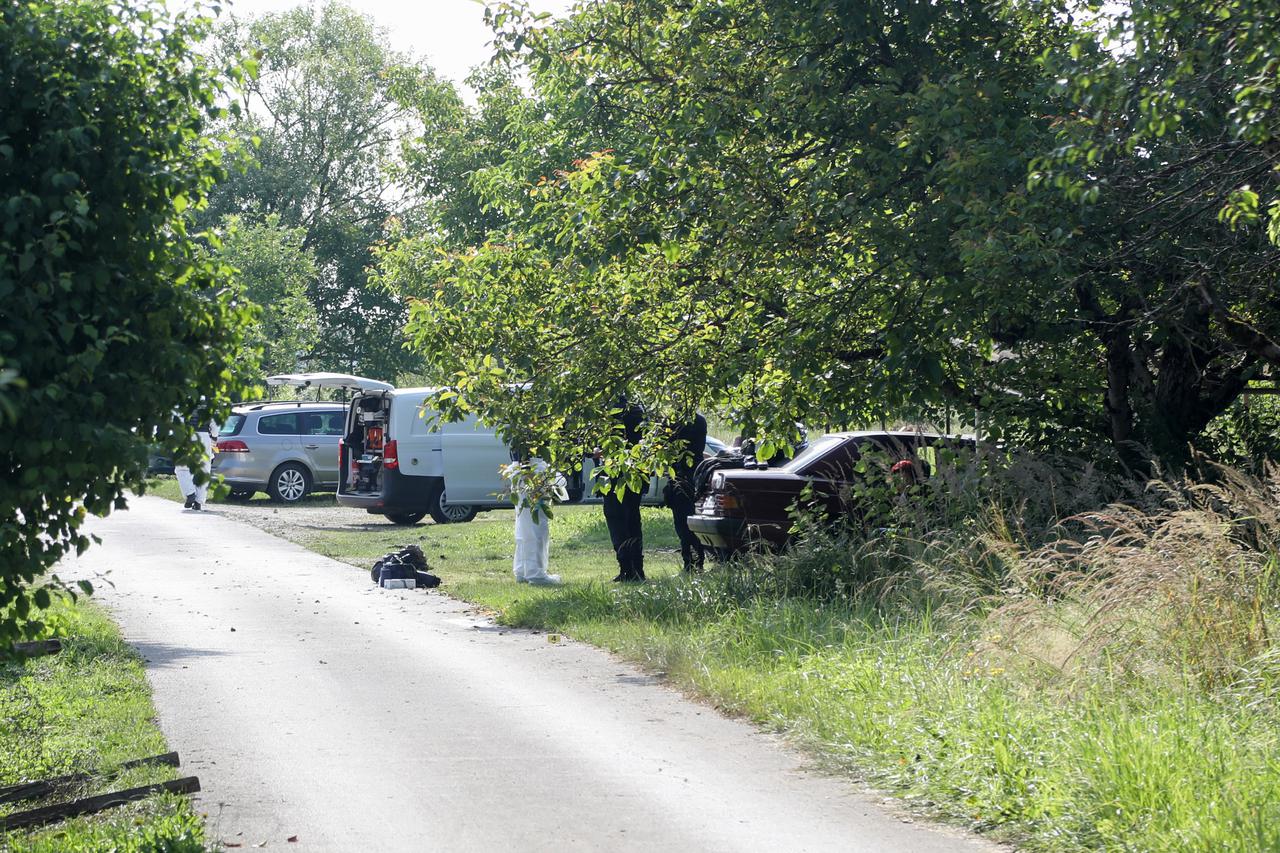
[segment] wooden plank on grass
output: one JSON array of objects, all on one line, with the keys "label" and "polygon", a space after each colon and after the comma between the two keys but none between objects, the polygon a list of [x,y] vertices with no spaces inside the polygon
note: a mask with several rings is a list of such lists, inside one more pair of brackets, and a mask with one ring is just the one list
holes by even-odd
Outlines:
[{"label": "wooden plank on grass", "polygon": [[98,812],[164,792],[182,794],[197,793],[200,789],[198,777],[186,777],[180,779],[104,794],[26,811],[13,813],[0,819],[0,832],[43,825],[64,819]]},{"label": "wooden plank on grass", "polygon": [[[0,804],[46,796],[59,788],[72,784],[86,781],[98,777],[104,777],[110,774],[96,773],[80,773],[0,787]],[[181,763],[177,752],[167,753],[124,762],[110,776],[117,772],[142,766],[157,766],[165,765],[177,768]]]},{"label": "wooden plank on grass", "polygon": [[14,651],[20,655],[32,657],[55,654],[62,650],[62,642],[58,639],[49,639],[47,640],[14,643]]}]

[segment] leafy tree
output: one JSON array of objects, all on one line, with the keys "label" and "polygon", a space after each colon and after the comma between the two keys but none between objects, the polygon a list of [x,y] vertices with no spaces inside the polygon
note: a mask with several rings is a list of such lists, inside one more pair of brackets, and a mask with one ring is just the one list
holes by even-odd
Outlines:
[{"label": "leafy tree", "polygon": [[546,104],[524,91],[512,67],[496,64],[477,69],[467,81],[476,94],[476,106],[470,109],[456,96],[445,98],[430,90],[416,106],[424,132],[407,145],[404,176],[429,203],[423,206],[420,228],[443,246],[463,247],[483,243],[491,232],[502,229],[531,203],[528,188],[535,180],[572,159],[583,140],[570,140],[558,122],[548,121]]},{"label": "leafy tree", "polygon": [[206,220],[212,223],[231,213],[250,221],[276,215],[281,226],[303,230],[302,248],[314,256],[317,269],[307,291],[320,326],[305,357],[310,363],[330,369],[345,368],[389,378],[414,365],[399,333],[405,318],[404,306],[395,295],[369,285],[366,269],[372,261],[371,246],[384,238],[389,219],[413,216],[421,197],[397,181],[401,142],[421,131],[417,109],[437,94],[446,100],[453,95],[451,86],[405,55],[392,50],[371,19],[336,1],[316,8],[305,6],[248,20],[233,20],[217,31],[217,50],[227,57],[254,55],[257,73],[244,81],[240,95],[243,108],[232,127],[236,136],[256,142],[256,167],[232,175],[214,192]]},{"label": "leafy tree", "polygon": [[[950,296],[925,285],[949,282],[955,254],[936,212],[922,204],[944,163],[934,127],[941,104],[971,101],[974,108],[953,117],[958,129],[984,127],[980,144],[993,150],[1026,147],[1036,127],[1010,120],[1003,138],[993,118],[1025,116],[1040,46],[983,3],[904,10],[848,4],[614,2],[591,5],[564,24],[536,30],[518,23],[511,36],[527,45],[536,94],[572,156],[520,188],[528,204],[507,203],[511,221],[473,251],[433,261],[421,243],[407,242],[384,260],[389,278],[418,284],[417,343],[445,379],[464,373],[465,396],[502,423],[525,414],[501,410],[511,399],[475,385],[497,368],[503,382],[532,382],[553,410],[593,417],[598,432],[623,389],[647,403],[656,425],[706,401],[729,402],[752,427],[786,440],[795,420],[837,424],[942,409],[931,388],[944,380],[944,355],[963,376],[986,359],[984,351],[955,346],[929,328]],[[994,170],[1001,186],[1023,186],[1026,170],[1015,161]],[[993,98],[969,98],[983,80]]]},{"label": "leafy tree", "polygon": [[[1105,443],[1129,466],[1145,466],[1148,452],[1175,464],[1212,416],[1227,407],[1264,361],[1265,342],[1244,340],[1245,325],[1268,341],[1278,315],[1265,287],[1276,249],[1242,213],[1234,231],[1218,212],[1239,210],[1240,151],[1220,148],[1239,93],[1258,89],[1182,84],[1178,57],[1195,54],[1252,80],[1272,65],[1236,62],[1233,39],[1187,23],[1170,36],[1139,15],[1120,24],[1152,33],[1146,56],[1106,49],[1098,35],[1054,5],[1032,1],[919,3],[611,0],[582,6],[568,21],[544,26],[513,4],[490,10],[505,54],[527,62],[544,122],[536,152],[575,151],[537,179],[528,178],[530,152],[519,149],[468,184],[502,220],[468,250],[441,256],[436,235],[403,242],[383,258],[385,276],[418,297],[410,327],[436,375],[497,423],[536,423],[548,439],[579,417],[605,428],[611,401],[625,388],[656,412],[652,439],[660,445],[659,422],[699,403],[720,402],[738,409],[749,427],[787,441],[793,421],[842,426],[901,417],[978,419],[985,433],[1028,445],[1093,453]],[[1178,126],[1099,149],[1093,137],[1142,126],[1142,90],[1170,91],[1187,114]],[[1253,175],[1263,180],[1266,144],[1254,142]],[[1202,3],[1171,2],[1140,7],[1199,9]],[[525,382],[537,391],[515,396],[500,389]]]},{"label": "leafy tree", "polygon": [[238,270],[241,298],[259,308],[258,320],[247,330],[241,357],[243,364],[253,364],[255,373],[271,374],[304,370],[306,356],[314,351],[321,331],[315,309],[308,297],[308,286],[316,275],[316,264],[312,253],[302,247],[306,234],[299,228],[281,227],[278,214],[270,214],[262,222],[245,222],[238,216],[227,216],[222,225],[223,234],[215,253],[218,260]]},{"label": "leafy tree", "polygon": [[[1049,61],[1049,71],[1064,78],[1074,110],[1060,122],[1054,152],[1040,160],[1032,182],[1048,181],[1085,206],[1080,235],[1062,250],[1073,255],[1070,282],[1075,304],[1073,319],[1096,342],[1109,436],[1122,452],[1135,445],[1175,462],[1216,416],[1228,410],[1252,380],[1280,375],[1280,292],[1276,290],[1280,204],[1275,142],[1280,120],[1274,96],[1280,57],[1280,20],[1272,3],[1164,0],[1127,7],[1067,53]],[[1262,219],[1271,211],[1271,243]]]},{"label": "leafy tree", "polygon": [[0,8],[0,197],[6,201],[0,225],[0,336],[6,418],[0,441],[0,651],[14,639],[40,631],[37,610],[49,604],[50,586],[32,584],[63,555],[90,546],[80,527],[87,514],[105,514],[125,504],[125,489],[143,487],[148,444],[157,443],[178,461],[194,461],[198,452],[187,419],[219,416],[236,393],[230,370],[245,315],[225,289],[230,270],[208,258],[189,229],[188,213],[224,173],[220,152],[207,134],[226,77],[192,49],[212,23],[200,14],[170,14],[158,3],[104,3],[99,0],[35,1]]}]

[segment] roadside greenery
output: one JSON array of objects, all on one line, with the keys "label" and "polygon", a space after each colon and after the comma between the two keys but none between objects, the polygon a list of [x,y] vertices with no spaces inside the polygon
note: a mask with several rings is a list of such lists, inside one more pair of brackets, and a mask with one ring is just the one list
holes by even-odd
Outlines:
[{"label": "roadside greenery", "polygon": [[[140,661],[102,611],[86,603],[74,604],[61,598],[50,610],[46,620],[65,640],[61,654],[0,666],[0,786],[66,774],[112,770],[125,761],[166,752],[165,741],[154,721],[155,712]],[[162,796],[115,808],[99,815],[64,821],[44,828],[0,834],[0,848],[25,853],[92,851],[195,853],[206,849],[201,821],[185,798]],[[110,778],[70,787],[51,798],[49,802],[102,793],[176,778],[172,767],[131,769]],[[0,806],[0,814],[37,807],[45,801],[28,801]]]},{"label": "roadside greenery", "polygon": [[56,577],[43,586],[32,584],[64,555],[90,545],[79,529],[86,513],[105,514],[124,505],[126,488],[142,484],[150,444],[180,463],[194,461],[200,451],[189,422],[219,418],[239,393],[234,360],[247,314],[228,288],[231,271],[205,254],[190,221],[235,150],[221,150],[211,124],[224,113],[215,105],[239,69],[216,67],[194,49],[211,25],[198,11],[170,13],[160,2],[36,1],[0,8],[0,120],[0,328],[0,656],[8,654],[12,640],[36,634]]}]

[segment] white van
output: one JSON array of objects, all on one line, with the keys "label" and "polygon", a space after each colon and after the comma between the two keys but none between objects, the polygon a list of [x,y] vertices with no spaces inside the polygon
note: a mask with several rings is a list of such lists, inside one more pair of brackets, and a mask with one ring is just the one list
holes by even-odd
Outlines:
[{"label": "white van", "polygon": [[432,388],[397,389],[385,382],[341,374],[311,373],[270,376],[267,383],[303,388],[334,388],[353,395],[346,410],[343,438],[338,445],[337,503],[384,515],[395,524],[413,525],[429,514],[438,523],[470,522],[481,509],[510,508],[510,502],[497,496],[506,488],[498,469],[511,460],[509,449],[493,429],[478,424],[474,417],[455,423],[437,423],[437,412],[425,404]]},{"label": "white van", "polygon": [[386,517],[396,524],[414,524],[429,514],[436,523],[470,522],[480,510],[510,506],[510,502],[499,497],[505,486],[498,469],[511,461],[509,448],[493,430],[478,423],[474,417],[455,423],[437,423],[438,413],[425,402],[434,389],[420,388],[366,391],[355,396],[348,411],[345,437],[340,447],[340,464],[337,500],[341,505],[363,508]]}]

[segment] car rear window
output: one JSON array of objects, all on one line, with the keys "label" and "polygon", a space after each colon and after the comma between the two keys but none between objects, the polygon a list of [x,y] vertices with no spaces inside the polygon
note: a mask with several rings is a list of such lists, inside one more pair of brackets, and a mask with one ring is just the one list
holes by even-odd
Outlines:
[{"label": "car rear window", "polygon": [[301,414],[302,424],[302,435],[332,436],[342,436],[345,423],[345,412],[311,412]]},{"label": "car rear window", "polygon": [[297,415],[293,413],[285,414],[264,416],[259,419],[258,426],[258,433],[262,435],[298,435]]},{"label": "car rear window", "polygon": [[799,470],[816,460],[830,451],[836,446],[843,442],[843,438],[836,436],[823,436],[810,444],[806,449],[792,459],[785,463],[782,467],[788,470]]},{"label": "car rear window", "polygon": [[238,435],[246,419],[245,415],[241,414],[231,414],[219,429],[218,436],[233,436]]}]

